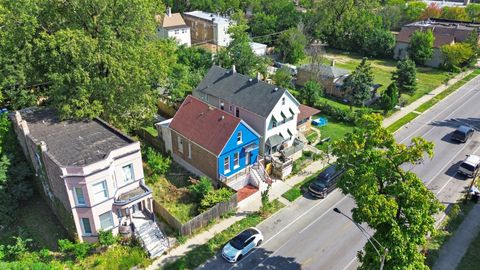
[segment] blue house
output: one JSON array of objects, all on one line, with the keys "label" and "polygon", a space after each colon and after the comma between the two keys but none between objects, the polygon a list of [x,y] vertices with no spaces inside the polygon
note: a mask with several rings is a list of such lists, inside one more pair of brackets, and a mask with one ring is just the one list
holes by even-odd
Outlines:
[{"label": "blue house", "polygon": [[212,179],[229,183],[235,180],[234,188],[239,188],[248,183],[249,168],[257,162],[259,153],[259,135],[241,119],[208,104],[192,96],[188,96],[182,104],[173,118],[159,124],[159,130],[167,151],[171,153],[173,159],[197,175],[205,175]]}]

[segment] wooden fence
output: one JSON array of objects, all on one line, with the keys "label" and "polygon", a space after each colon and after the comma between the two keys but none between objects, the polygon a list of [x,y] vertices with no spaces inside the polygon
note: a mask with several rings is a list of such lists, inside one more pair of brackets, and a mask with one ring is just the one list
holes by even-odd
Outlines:
[{"label": "wooden fence", "polygon": [[143,128],[141,128],[135,132],[142,140],[144,142],[148,145],[155,148],[163,153],[165,153],[165,148],[163,140],[160,138],[156,137]]},{"label": "wooden fence", "polygon": [[228,212],[236,209],[238,201],[237,197],[237,193],[234,193],[229,201],[216,204],[215,206],[204,212],[198,215],[187,222],[183,224],[177,219],[172,215],[161,205],[158,202],[154,201],[154,212],[161,216],[168,224],[176,230],[182,235],[190,235],[197,230],[205,226],[212,220],[218,219],[224,214]]}]

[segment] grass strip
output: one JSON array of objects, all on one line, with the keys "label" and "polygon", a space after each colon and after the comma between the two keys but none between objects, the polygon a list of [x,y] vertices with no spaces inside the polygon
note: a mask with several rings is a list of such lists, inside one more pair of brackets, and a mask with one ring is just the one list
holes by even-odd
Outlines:
[{"label": "grass strip", "polygon": [[217,234],[206,243],[198,246],[187,252],[187,254],[174,262],[166,265],[163,269],[169,270],[187,269],[192,269],[196,268],[207,261],[210,258],[215,255],[215,253],[221,249],[225,243],[242,231],[250,227],[254,227],[284,206],[281,202],[275,199],[272,203],[272,209],[270,209],[270,215],[262,215],[259,213],[250,214],[233,224],[228,228]]},{"label": "grass strip", "polygon": [[295,185],[290,189],[284,193],[283,192],[282,197],[286,199],[291,202],[292,202],[302,195],[303,191],[307,189],[309,184],[319,175],[322,170],[321,170],[308,177],[301,182]]},{"label": "grass strip", "polygon": [[460,262],[456,269],[459,270],[474,270],[479,268],[480,262],[480,233],[479,231],[476,237],[471,243],[466,253]]},{"label": "grass strip", "polygon": [[394,132],[417,117],[420,114],[413,112],[411,112],[399,119],[389,126],[388,125],[387,130],[393,133]]},{"label": "grass strip", "polygon": [[427,241],[426,246],[427,252],[426,261],[427,265],[431,268],[439,256],[440,251],[442,247],[453,235],[475,204],[471,201],[467,201],[466,203],[461,202],[454,204],[448,213],[445,219],[440,226],[436,231]]},{"label": "grass strip", "polygon": [[451,86],[446,89],[428,101],[424,103],[417,108],[416,107],[416,111],[421,112],[423,112],[430,108],[452,93],[477,76],[480,75],[480,69],[477,69],[471,73]]}]

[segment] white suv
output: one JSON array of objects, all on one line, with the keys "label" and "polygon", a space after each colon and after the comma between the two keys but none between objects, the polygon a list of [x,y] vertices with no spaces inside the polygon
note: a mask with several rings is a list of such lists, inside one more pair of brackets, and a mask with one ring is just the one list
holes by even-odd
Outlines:
[{"label": "white suv", "polygon": [[467,158],[461,163],[459,167],[458,172],[467,176],[468,177],[474,177],[474,176],[480,167],[480,157],[476,155],[467,155]]}]

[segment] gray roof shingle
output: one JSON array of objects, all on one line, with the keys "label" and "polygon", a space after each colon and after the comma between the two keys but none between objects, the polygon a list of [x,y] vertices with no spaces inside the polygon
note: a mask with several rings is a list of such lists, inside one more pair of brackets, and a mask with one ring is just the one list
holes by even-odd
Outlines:
[{"label": "gray roof shingle", "polygon": [[217,97],[234,104],[256,114],[266,118],[271,112],[280,99],[287,90],[247,76],[216,66],[212,66],[203,80],[197,87],[195,91]]},{"label": "gray roof shingle", "polygon": [[334,66],[318,64],[306,64],[301,66],[299,69],[301,70],[303,69],[312,72],[312,71],[317,72],[321,75],[333,78],[337,78],[346,75],[350,73],[348,70],[340,68]]},{"label": "gray roof shingle", "polygon": [[48,152],[63,166],[85,166],[104,159],[111,151],[128,145],[134,141],[132,140],[99,119],[79,121],[60,120],[54,109],[36,108],[27,108],[19,111],[22,117],[27,123],[31,136],[38,142],[43,141],[47,144]]}]

